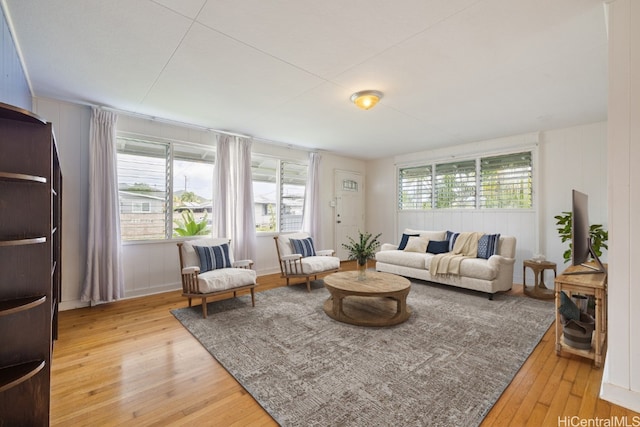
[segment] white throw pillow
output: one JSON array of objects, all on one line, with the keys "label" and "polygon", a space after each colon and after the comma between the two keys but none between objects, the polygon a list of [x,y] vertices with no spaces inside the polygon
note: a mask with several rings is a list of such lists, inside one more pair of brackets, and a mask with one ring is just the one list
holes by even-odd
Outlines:
[{"label": "white throw pillow", "polygon": [[428,247],[429,240],[423,237],[411,236],[408,240],[406,247],[405,246],[404,251],[411,252],[426,253],[427,245]]}]

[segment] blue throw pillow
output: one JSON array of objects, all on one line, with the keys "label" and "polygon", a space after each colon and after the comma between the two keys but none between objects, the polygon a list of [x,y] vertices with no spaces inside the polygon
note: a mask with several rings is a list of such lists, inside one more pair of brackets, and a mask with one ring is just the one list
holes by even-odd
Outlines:
[{"label": "blue throw pillow", "polygon": [[417,237],[420,235],[418,234],[405,234],[403,233],[400,243],[398,247],[398,250],[404,250],[408,242],[409,237]]},{"label": "blue throw pillow", "polygon": [[294,254],[295,253],[302,255],[302,257],[315,256],[316,254],[312,239],[313,238],[309,237],[304,239],[290,239],[292,246]]},{"label": "blue throw pillow", "polygon": [[478,246],[477,257],[480,258],[487,259],[496,253],[499,240],[501,234],[490,234],[492,235],[485,234],[480,238],[478,242]]},{"label": "blue throw pillow", "polygon": [[194,246],[199,257],[200,261],[200,273],[223,268],[231,268],[231,263],[229,253],[229,245],[225,243],[221,245],[207,247],[201,246]]},{"label": "blue throw pillow", "polygon": [[438,241],[434,241],[430,240],[428,244],[427,251],[428,253],[437,254],[449,252],[449,242],[448,240]]},{"label": "blue throw pillow", "polygon": [[456,240],[460,233],[456,232],[448,231],[446,231],[445,239],[449,242],[448,252],[452,251]]}]

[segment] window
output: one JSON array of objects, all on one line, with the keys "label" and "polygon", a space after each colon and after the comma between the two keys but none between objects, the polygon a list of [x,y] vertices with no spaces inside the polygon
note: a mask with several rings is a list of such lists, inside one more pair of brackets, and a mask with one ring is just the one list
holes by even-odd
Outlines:
[{"label": "window", "polygon": [[398,205],[400,210],[427,209],[431,209],[432,205],[432,171],[431,166],[420,166],[400,169],[399,174],[399,178]]},{"label": "window", "polygon": [[255,211],[256,231],[261,232],[279,232],[300,231],[302,223],[307,172],[307,165],[300,163],[254,154],[252,158],[252,173]]},{"label": "window", "polygon": [[434,184],[435,194],[435,206],[440,209],[449,208],[457,208],[472,209],[476,207],[476,171],[475,160],[469,161],[437,164],[435,168],[435,180]]},{"label": "window", "polygon": [[532,159],[531,152],[525,152],[508,155],[483,158],[481,164],[480,207],[485,208],[519,208],[526,209],[532,207]]},{"label": "window", "polygon": [[533,207],[532,192],[532,152],[522,152],[513,154],[485,157],[469,160],[410,167],[399,169],[398,188],[398,210],[457,209],[529,209]]},{"label": "window", "polygon": [[186,228],[190,230],[198,229],[202,235],[210,231],[213,191],[213,170],[215,150],[209,147],[169,142],[158,142],[118,136],[117,141],[117,159],[121,230],[122,241],[167,239],[179,235],[176,229],[184,227],[185,219],[181,212],[186,211],[193,213],[193,225],[203,224],[205,226]]}]

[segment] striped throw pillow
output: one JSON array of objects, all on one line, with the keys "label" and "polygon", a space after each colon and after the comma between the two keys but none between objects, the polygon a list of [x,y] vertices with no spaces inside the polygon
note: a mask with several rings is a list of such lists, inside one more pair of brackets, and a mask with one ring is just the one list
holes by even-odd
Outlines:
[{"label": "striped throw pillow", "polygon": [[231,267],[231,263],[229,253],[229,245],[225,243],[221,245],[207,247],[203,246],[194,246],[199,257],[200,261],[200,272],[203,273],[212,270]]},{"label": "striped throw pillow", "polygon": [[292,246],[293,252],[302,255],[302,257],[315,256],[316,254],[312,238],[309,237],[304,239],[290,239]]}]

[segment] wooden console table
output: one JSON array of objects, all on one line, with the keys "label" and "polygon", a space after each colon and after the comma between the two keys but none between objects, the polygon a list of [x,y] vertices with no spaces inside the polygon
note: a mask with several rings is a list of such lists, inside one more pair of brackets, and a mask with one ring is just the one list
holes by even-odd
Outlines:
[{"label": "wooden console table", "polygon": [[[581,266],[571,266],[555,279],[556,326],[556,354],[560,355],[562,351],[594,360],[595,367],[601,367],[606,353],[607,335],[607,273],[573,275],[568,273],[575,271],[586,270]],[[560,305],[560,294],[563,290],[567,295],[578,294],[595,297],[595,328],[591,348],[587,350],[578,349],[565,344],[563,336],[563,329],[558,309]]]}]

